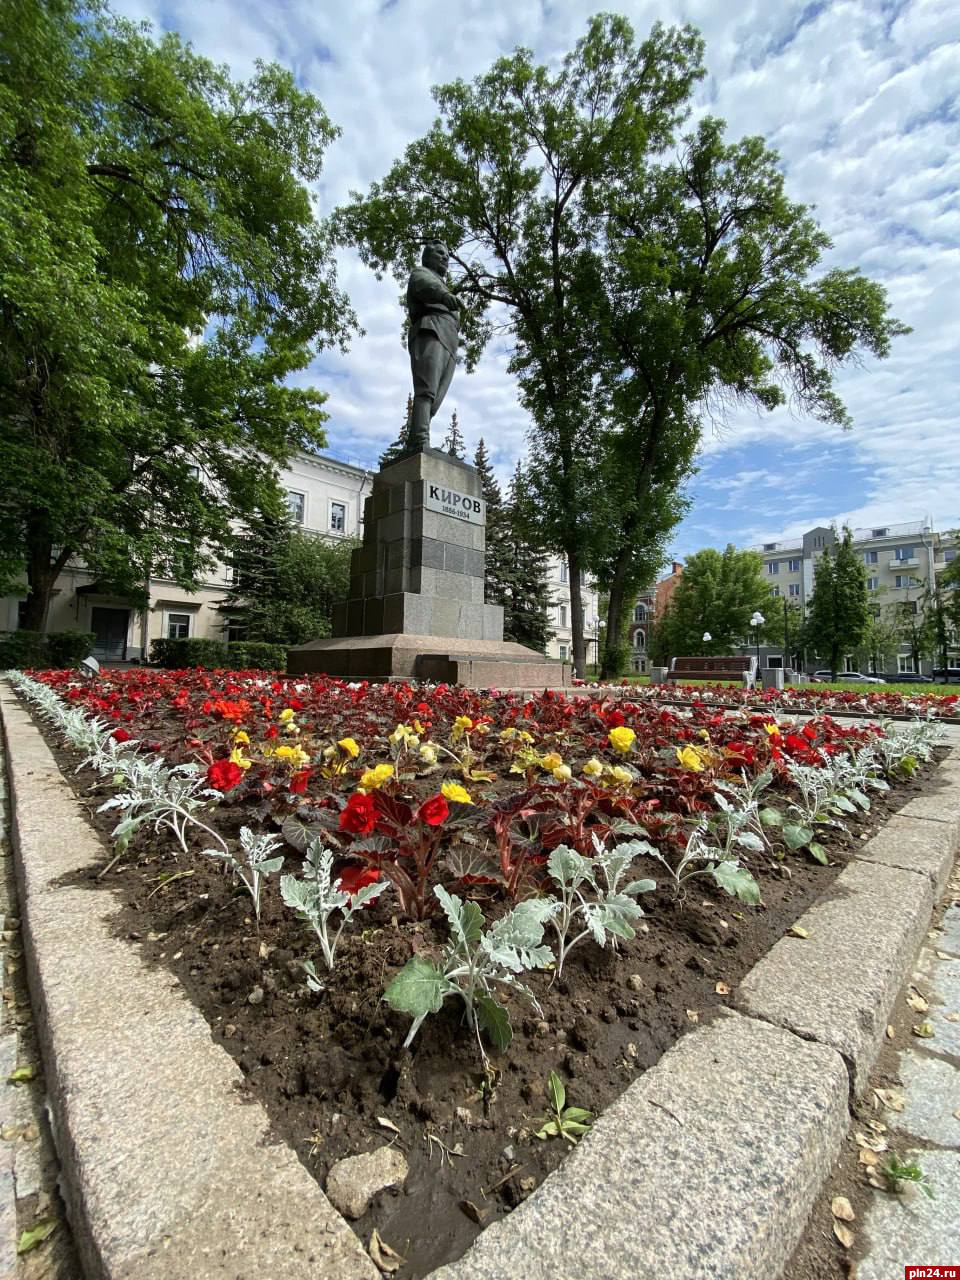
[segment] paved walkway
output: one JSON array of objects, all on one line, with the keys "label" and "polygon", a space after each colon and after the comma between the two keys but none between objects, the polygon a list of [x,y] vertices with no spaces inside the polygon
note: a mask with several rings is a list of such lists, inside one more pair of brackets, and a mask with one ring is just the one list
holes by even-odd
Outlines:
[{"label": "paved walkway", "polygon": [[960,863],[951,886],[953,902],[921,951],[913,977],[913,989],[908,988],[904,996],[920,997],[920,1007],[914,1010],[915,1025],[932,1034],[925,1038],[914,1036],[911,1044],[898,1053],[899,1097],[883,1117],[891,1133],[891,1145],[905,1163],[916,1163],[930,1182],[933,1199],[913,1187],[903,1196],[873,1195],[862,1225],[871,1245],[856,1270],[856,1280],[901,1280],[906,1265],[960,1267]]},{"label": "paved walkway", "polygon": [[[45,1093],[25,976],[10,845],[6,766],[0,737],[0,959],[2,966],[2,999],[0,1003],[0,1280],[81,1280],[81,1273],[74,1259],[72,1240],[56,1185],[58,1166],[47,1121]],[[40,1227],[50,1232],[45,1239],[21,1256],[16,1250],[24,1232]],[[33,1068],[34,1079],[12,1084],[8,1078],[17,1068]]]}]

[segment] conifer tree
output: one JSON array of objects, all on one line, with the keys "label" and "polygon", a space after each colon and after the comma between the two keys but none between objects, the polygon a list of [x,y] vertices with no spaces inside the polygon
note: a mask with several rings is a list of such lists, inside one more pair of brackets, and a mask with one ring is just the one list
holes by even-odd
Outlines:
[{"label": "conifer tree", "polygon": [[846,529],[834,548],[828,547],[816,563],[813,589],[805,631],[805,644],[816,653],[828,658],[832,677],[836,678],[841,658],[857,649],[868,632],[870,617],[864,560],[854,549],[851,530]]},{"label": "conifer tree", "polygon": [[484,441],[481,437],[475,453],[474,464],[480,478],[482,496],[486,504],[485,603],[507,607],[509,596],[511,557],[511,541],[507,513],[499,484],[494,474]]},{"label": "conifer tree", "polygon": [[504,638],[544,653],[552,633],[547,612],[552,604],[547,576],[548,554],[531,534],[532,523],[529,514],[529,497],[525,478],[518,463],[509,490],[505,513],[505,575],[506,597],[504,605]]},{"label": "conifer tree", "polygon": [[379,456],[379,465],[380,470],[398,460],[411,450],[412,446],[411,435],[413,408],[413,395],[409,394],[407,401],[405,420],[397,439]]},{"label": "conifer tree", "polygon": [[465,461],[465,442],[460,431],[457,411],[454,408],[448,433],[441,447],[446,452],[458,460]]}]

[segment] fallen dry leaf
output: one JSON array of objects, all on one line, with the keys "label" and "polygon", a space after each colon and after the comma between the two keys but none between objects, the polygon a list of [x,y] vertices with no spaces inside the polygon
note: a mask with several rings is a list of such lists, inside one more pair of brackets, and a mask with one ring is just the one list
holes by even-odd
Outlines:
[{"label": "fallen dry leaf", "polygon": [[851,1248],[855,1241],[855,1235],[842,1221],[834,1221],[834,1234],[845,1249]]},{"label": "fallen dry leaf", "polygon": [[887,1184],[877,1172],[871,1169],[868,1173],[867,1181],[871,1187],[880,1190],[887,1190]]},{"label": "fallen dry leaf", "polygon": [[960,1012],[951,1012],[944,1015],[944,1019],[949,1022],[954,1023],[960,1022]]},{"label": "fallen dry leaf", "polygon": [[960,1109],[957,1109],[953,1114],[954,1118],[958,1120],[960,1120]]},{"label": "fallen dry leaf", "polygon": [[368,1251],[376,1266],[383,1272],[388,1274],[398,1271],[406,1260],[381,1239],[377,1230],[375,1228],[371,1235]]},{"label": "fallen dry leaf", "polygon": [[464,1214],[478,1225],[483,1225],[487,1217],[487,1213],[479,1208],[475,1203],[467,1199],[463,1199],[458,1202],[459,1207]]},{"label": "fallen dry leaf", "polygon": [[788,931],[788,935],[802,939],[806,939],[810,936],[808,931],[800,925],[793,925]]},{"label": "fallen dry leaf", "polygon": [[879,1158],[876,1152],[869,1149],[861,1149],[859,1153],[859,1163],[868,1167],[875,1167],[879,1162]]},{"label": "fallen dry leaf", "polygon": [[699,1022],[699,1011],[688,1009],[686,1011],[686,1015],[689,1021],[695,1024]]},{"label": "fallen dry leaf", "polygon": [[849,1222],[854,1221],[856,1216],[853,1208],[849,1200],[843,1196],[838,1196],[833,1198],[831,1205],[831,1211],[834,1218]]},{"label": "fallen dry leaf", "polygon": [[936,1034],[932,1025],[928,1020],[913,1026],[912,1030],[914,1035],[920,1038],[931,1038]]},{"label": "fallen dry leaf", "polygon": [[877,1088],[873,1090],[876,1099],[886,1108],[896,1112],[902,1112],[905,1107],[905,1099],[902,1094],[892,1089],[881,1089]]},{"label": "fallen dry leaf", "polygon": [[887,1144],[885,1139],[879,1135],[869,1136],[859,1132],[854,1135],[854,1140],[860,1148],[868,1149],[874,1152],[881,1152],[887,1150]]},{"label": "fallen dry leaf", "polygon": [[719,995],[725,996],[730,994],[730,987],[724,981],[718,981],[715,987],[715,993]]},{"label": "fallen dry leaf", "polygon": [[392,1121],[385,1117],[379,1116],[377,1118],[377,1122],[380,1127],[393,1133],[398,1136],[400,1136],[400,1130]]},{"label": "fallen dry leaf", "polygon": [[888,1024],[886,1031],[886,1036],[889,1040],[893,1040],[895,1037],[895,1029],[892,1025]]},{"label": "fallen dry leaf", "polygon": [[921,1013],[925,1013],[929,1011],[929,1003],[919,992],[914,986],[908,988],[906,999],[906,1003],[917,1012]]}]

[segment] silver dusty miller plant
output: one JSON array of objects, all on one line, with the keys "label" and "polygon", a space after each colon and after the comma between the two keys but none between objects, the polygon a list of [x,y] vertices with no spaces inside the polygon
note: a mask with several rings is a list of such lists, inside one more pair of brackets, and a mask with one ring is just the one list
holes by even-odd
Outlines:
[{"label": "silver dusty miller plant", "polygon": [[249,828],[242,826],[239,837],[243,860],[238,859],[228,847],[223,850],[209,849],[202,850],[207,855],[225,861],[247,890],[252,900],[258,925],[260,916],[262,883],[266,877],[280,870],[284,860],[283,855],[275,856],[278,849],[282,848],[283,842],[280,837],[269,833],[255,833]]},{"label": "silver dusty miller plant", "polygon": [[556,934],[558,942],[556,976],[561,975],[566,956],[580,942],[591,937],[603,948],[608,938],[615,950],[619,938],[635,937],[634,923],[645,914],[636,899],[638,895],[655,890],[657,882],[651,879],[634,880],[621,885],[625,873],[638,856],[654,853],[653,847],[643,840],[628,841],[609,850],[593,835],[595,857],[587,859],[568,846],[560,845],[552,850],[547,862],[547,870],[560,889],[557,896],[544,899],[550,906],[550,913],[546,918]]},{"label": "silver dusty miller plant", "polygon": [[412,957],[385,990],[384,997],[392,1009],[410,1014],[414,1019],[403,1045],[408,1048],[427,1015],[439,1011],[448,996],[458,996],[464,1003],[467,1023],[476,1035],[482,1056],[486,1057],[479,1033],[484,1030],[498,1049],[505,1050],[513,1036],[508,1013],[493,995],[497,985],[505,985],[520,993],[540,1012],[535,996],[516,976],[527,970],[548,965],[553,959],[551,948],[543,943],[544,924],[553,908],[550,901],[531,899],[520,903],[485,931],[482,911],[475,902],[462,900],[437,885],[433,890],[448,920],[449,938],[438,963],[422,955]]},{"label": "silver dusty miller plant", "polygon": [[[324,961],[328,971],[334,970],[336,949],[342,933],[356,912],[375,900],[390,884],[386,881],[365,885],[352,894],[342,890],[340,878],[332,879],[333,854],[323,846],[319,839],[314,838],[307,847],[302,878],[291,875],[280,876],[280,891],[283,902],[292,909],[313,929],[319,941]],[[305,961],[304,966],[312,991],[321,988],[312,961]],[[340,922],[334,931],[331,927],[331,916],[340,913]]]}]

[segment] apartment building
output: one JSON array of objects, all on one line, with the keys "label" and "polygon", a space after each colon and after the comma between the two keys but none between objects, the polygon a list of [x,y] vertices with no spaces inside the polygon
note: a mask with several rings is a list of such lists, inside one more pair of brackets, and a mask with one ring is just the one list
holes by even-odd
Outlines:
[{"label": "apartment building", "polygon": [[[79,630],[95,634],[94,656],[110,661],[143,660],[149,656],[151,641],[164,637],[223,637],[224,618],[217,608],[229,588],[231,571],[228,565],[216,564],[198,590],[188,591],[161,575],[150,579],[146,607],[110,593],[80,563],[68,565],[58,579],[47,625],[48,631]],[[363,500],[370,492],[373,472],[321,455],[299,454],[279,476],[292,518],[306,531],[332,538],[358,538],[362,533]],[[25,592],[0,599],[0,630],[18,629]]]},{"label": "apartment building", "polygon": [[[570,597],[569,571],[567,561],[561,557],[551,556],[548,561],[547,574],[550,596],[552,603],[549,612],[550,625],[554,633],[547,647],[547,657],[568,661],[572,661],[572,609]],[[598,659],[600,643],[600,624],[599,597],[595,584],[582,572],[581,577],[581,593],[586,641],[587,664],[595,664]]]},{"label": "apartment building", "polygon": [[[934,531],[929,521],[915,521],[908,523],[852,530],[854,545],[865,564],[872,608],[876,617],[893,605],[916,614],[920,612],[923,595],[935,578],[959,554],[956,537]],[[817,559],[837,540],[836,529],[819,525],[795,540],[759,544],[750,548],[762,555],[764,572],[774,597],[796,605],[805,612],[811,596]],[[897,655],[895,666],[889,663],[889,674],[914,672],[915,666],[909,645],[904,644]],[[790,656],[764,649],[762,659],[767,666],[791,665]],[[923,662],[922,673],[929,674],[933,663]]]}]

